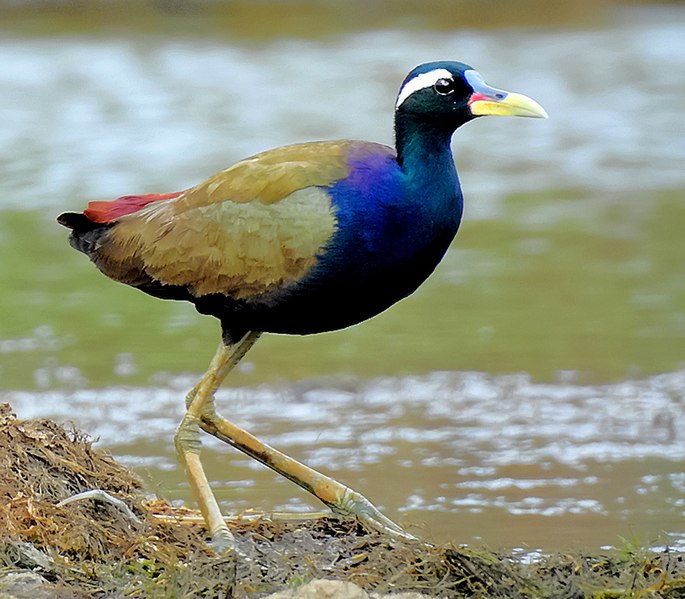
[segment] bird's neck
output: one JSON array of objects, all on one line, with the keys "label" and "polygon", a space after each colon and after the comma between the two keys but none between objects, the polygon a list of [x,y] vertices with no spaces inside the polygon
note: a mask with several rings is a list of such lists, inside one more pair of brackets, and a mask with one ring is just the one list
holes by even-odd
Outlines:
[{"label": "bird's neck", "polygon": [[397,115],[395,121],[395,137],[398,163],[409,179],[422,182],[444,178],[451,179],[456,179],[456,172],[450,145],[453,130],[434,124],[423,122],[419,122],[405,115]]}]

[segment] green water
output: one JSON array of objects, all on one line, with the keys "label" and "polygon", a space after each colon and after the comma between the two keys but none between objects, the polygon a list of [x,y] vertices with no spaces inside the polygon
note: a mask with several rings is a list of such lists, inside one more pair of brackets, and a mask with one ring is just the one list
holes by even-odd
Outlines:
[{"label": "green water", "polygon": [[[268,381],[350,373],[363,377],[449,370],[472,370],[490,373],[527,371],[540,380],[554,380],[559,371],[574,370],[583,381],[609,381],[682,369],[685,358],[685,274],[683,269],[685,206],[682,190],[599,197],[569,190],[512,196],[505,201],[500,219],[466,221],[446,258],[431,279],[415,295],[363,325],[343,331],[305,338],[266,336],[247,358],[256,367],[235,375],[235,384],[250,385]],[[161,301],[109,281],[66,244],[66,232],[42,211],[0,211],[0,270],[2,277],[0,339],[6,340],[1,372],[3,388],[31,388],[36,369],[75,365],[89,385],[104,386],[123,382],[115,368],[122,353],[137,367],[123,378],[127,384],[145,384],[157,372],[202,371],[218,340],[219,328],[214,320],[196,314],[190,305]]]}]

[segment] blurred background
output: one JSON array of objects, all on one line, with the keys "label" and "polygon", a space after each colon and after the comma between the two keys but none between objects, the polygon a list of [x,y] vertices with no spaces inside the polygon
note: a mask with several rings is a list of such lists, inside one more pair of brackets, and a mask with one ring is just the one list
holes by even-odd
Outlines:
[{"label": "blurred background", "polygon": [[[243,157],[274,146],[317,139],[360,138],[392,144],[392,112],[399,83],[414,65],[428,60],[455,59],[474,65],[491,85],[533,96],[549,111],[550,120],[480,119],[456,132],[453,147],[466,201],[464,222],[453,246],[434,276],[413,296],[373,320],[349,330],[306,338],[264,337],[218,396],[219,410],[266,441],[350,484],[416,533],[434,541],[477,542],[529,551],[620,544],[620,536],[685,550],[685,144],[682,105],[685,88],[685,4],[518,0],[502,3],[480,0],[34,1],[0,1],[0,401],[9,401],[21,418],[50,417],[82,427],[142,476],[151,492],[179,502],[191,496],[175,458],[171,436],[182,413],[184,395],[205,368],[219,340],[219,325],[184,304],[159,301],[109,281],[70,247],[55,218],[60,211],[83,209],[87,200],[185,189]],[[224,510],[307,510],[317,506],[303,492],[226,447],[208,441],[204,458]]]}]

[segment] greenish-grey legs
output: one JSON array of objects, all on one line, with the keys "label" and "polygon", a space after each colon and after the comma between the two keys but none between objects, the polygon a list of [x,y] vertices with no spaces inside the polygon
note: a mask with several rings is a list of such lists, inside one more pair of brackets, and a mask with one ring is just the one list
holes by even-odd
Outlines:
[{"label": "greenish-grey legs", "polygon": [[206,522],[214,545],[220,552],[233,549],[233,538],[223,519],[199,459],[201,445],[199,428],[236,448],[294,482],[315,496],[337,513],[356,516],[362,521],[388,534],[408,538],[413,538],[396,524],[385,516],[362,495],[333,479],[318,472],[263,443],[251,434],[222,417],[215,411],[214,394],[227,375],[259,338],[260,333],[250,332],[233,345],[221,343],[206,373],[187,396],[187,411],[177,431],[175,440],[180,459],[186,469],[190,483]]},{"label": "greenish-grey legs", "polygon": [[229,346],[222,342],[212,360],[207,371],[187,396],[186,403],[186,412],[176,432],[175,443],[179,458],[185,469],[192,489],[204,518],[214,546],[218,552],[222,553],[234,550],[234,539],[225,523],[216,500],[210,488],[209,483],[200,460],[201,443],[200,430],[205,413],[214,413],[214,394],[228,374],[237,364],[259,337],[259,333],[249,333],[236,343]]}]

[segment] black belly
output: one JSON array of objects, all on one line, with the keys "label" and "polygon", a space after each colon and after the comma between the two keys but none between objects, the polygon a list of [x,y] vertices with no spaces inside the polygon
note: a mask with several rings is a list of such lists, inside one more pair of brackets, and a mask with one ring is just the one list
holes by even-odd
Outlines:
[{"label": "black belly", "polygon": [[225,331],[233,338],[249,331],[257,331],[283,334],[302,335],[331,331],[348,327],[364,321],[384,311],[398,301],[413,293],[434,270],[448,247],[451,237],[445,236],[441,243],[433,243],[426,251],[396,265],[374,271],[364,268],[338,270],[333,274],[313,273],[311,277],[271,295],[242,300],[238,300],[219,294],[215,294],[191,299],[199,312],[214,316],[220,320]]}]

